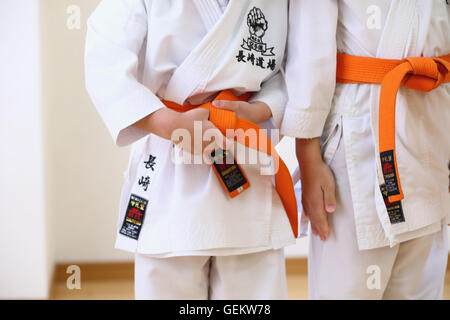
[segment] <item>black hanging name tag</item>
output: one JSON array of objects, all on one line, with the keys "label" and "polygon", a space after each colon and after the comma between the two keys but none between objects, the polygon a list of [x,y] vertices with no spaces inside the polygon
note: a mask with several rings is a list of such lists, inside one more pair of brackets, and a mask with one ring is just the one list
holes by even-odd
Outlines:
[{"label": "black hanging name tag", "polygon": [[230,197],[234,197],[241,193],[245,190],[250,187],[250,185],[240,166],[239,166],[234,158],[230,152],[219,148],[210,153],[210,158],[212,162],[213,168],[222,184],[230,196]]},{"label": "black hanging name tag", "polygon": [[388,196],[391,196],[400,194],[398,179],[396,170],[394,150],[390,150],[380,153],[380,156],[383,174],[386,185]]},{"label": "black hanging name tag", "polygon": [[143,225],[146,210],[148,202],[147,200],[133,194],[131,194],[126,214],[125,215],[124,221],[120,230],[120,234],[121,234],[133,239],[138,240],[142,225]]},{"label": "black hanging name tag", "polygon": [[388,193],[387,188],[385,184],[384,184],[380,186],[381,193],[382,193],[385,204],[391,224],[402,223],[400,222],[405,222],[405,218],[403,212],[401,201],[394,202],[390,202],[388,198]]}]

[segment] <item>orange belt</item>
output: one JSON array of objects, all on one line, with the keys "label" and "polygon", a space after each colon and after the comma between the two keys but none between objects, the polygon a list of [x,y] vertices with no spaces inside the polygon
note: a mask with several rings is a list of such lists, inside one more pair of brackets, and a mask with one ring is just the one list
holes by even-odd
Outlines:
[{"label": "orange belt", "polygon": [[337,82],[344,83],[373,84],[381,84],[379,111],[379,143],[381,164],[390,202],[401,201],[404,197],[399,177],[395,152],[395,117],[396,97],[400,86],[425,92],[429,92],[438,87],[443,83],[450,82],[450,54],[436,58],[420,57],[407,58],[402,60],[394,60],[354,56],[337,53]]},{"label": "orange belt", "polygon": [[[259,126],[247,120],[241,118],[237,118],[235,112],[227,110],[220,109],[213,107],[211,102],[198,106],[186,105],[182,105],[172,102],[163,100],[162,102],[169,108],[178,112],[185,112],[197,108],[204,108],[210,111],[209,120],[225,135],[227,129],[237,130],[241,128],[244,132],[249,129],[257,130],[259,134],[257,135],[258,141],[257,146],[253,145],[250,141],[249,135],[244,135],[236,134],[233,139],[249,148],[264,152],[276,160],[279,160],[279,169],[275,174],[275,186],[288,216],[292,230],[296,238],[298,237],[298,221],[297,206],[292,179],[287,167],[273,146],[269,138]],[[230,90],[224,90],[213,100],[247,101],[251,95],[246,94],[238,98]],[[265,137],[266,141],[266,145],[260,144],[260,139]],[[266,146],[265,151],[261,146]]]}]

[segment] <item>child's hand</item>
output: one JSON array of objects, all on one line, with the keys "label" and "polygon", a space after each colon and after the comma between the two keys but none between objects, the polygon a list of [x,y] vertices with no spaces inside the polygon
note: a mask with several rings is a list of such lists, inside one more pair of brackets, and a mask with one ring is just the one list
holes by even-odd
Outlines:
[{"label": "child's hand", "polygon": [[252,102],[236,101],[216,100],[211,104],[215,107],[219,109],[223,109],[232,111],[236,113],[237,117],[246,119],[254,123],[260,123],[265,121],[272,117],[272,113],[270,108],[266,103],[258,101]]},{"label": "child's hand", "polygon": [[[176,112],[168,108],[161,108],[148,116],[135,123],[134,126],[176,143],[183,149],[191,153],[199,154],[211,151],[216,147],[220,147],[226,149],[228,141],[216,127],[208,120],[209,116],[209,110],[201,108],[194,109],[183,113]],[[195,132],[195,122],[197,122],[197,126],[202,132]],[[215,141],[215,146],[211,144]]]},{"label": "child's hand", "polygon": [[330,234],[330,232],[327,218],[327,214],[334,212],[336,208],[335,189],[335,183],[333,174],[328,166],[322,159],[320,152],[320,146],[319,139],[297,139],[297,157],[299,161],[300,170],[302,185],[302,203],[304,212],[308,216],[311,223],[313,234],[320,236],[321,240],[325,241]]},{"label": "child's hand", "polygon": [[[191,153],[199,154],[211,152],[218,147],[223,149],[227,149],[226,140],[220,131],[212,122],[208,120],[209,116],[209,110],[201,108],[197,108],[186,112],[181,113],[175,124],[175,130],[172,132],[171,140],[178,144],[183,149]],[[180,135],[182,131],[178,135],[177,129],[185,129],[190,137],[190,139],[185,140],[184,135]],[[199,135],[200,127],[203,136]]]}]

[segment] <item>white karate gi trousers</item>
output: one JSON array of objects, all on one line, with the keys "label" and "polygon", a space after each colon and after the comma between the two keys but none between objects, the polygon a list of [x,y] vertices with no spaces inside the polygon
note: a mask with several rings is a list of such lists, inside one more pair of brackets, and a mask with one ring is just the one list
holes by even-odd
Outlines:
[{"label": "white karate gi trousers", "polygon": [[203,300],[207,299],[216,300],[239,300],[250,299],[254,300],[277,299],[287,299],[285,264],[283,249],[277,249],[248,254],[224,256],[179,256],[167,258],[157,258],[141,254],[135,254],[135,298],[139,300],[177,300],[182,299]]},{"label": "white karate gi trousers", "polygon": [[353,209],[345,158],[344,142],[342,138],[330,166],[335,176],[337,188],[337,211],[328,215],[331,235],[324,243],[316,236],[311,236],[309,258],[309,295],[311,299],[442,299],[448,254],[447,228],[446,226],[439,232],[401,243],[391,248],[389,246],[368,250],[359,251],[357,241]]}]

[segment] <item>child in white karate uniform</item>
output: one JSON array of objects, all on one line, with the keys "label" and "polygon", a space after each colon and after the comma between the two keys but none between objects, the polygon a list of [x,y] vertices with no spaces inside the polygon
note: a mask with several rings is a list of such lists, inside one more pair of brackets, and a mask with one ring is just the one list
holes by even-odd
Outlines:
[{"label": "child in white karate uniform", "polygon": [[[286,75],[289,100],[280,133],[295,137],[302,185],[303,221],[309,218],[313,235],[310,242],[309,273],[309,296],[314,299],[441,299],[448,255],[447,225],[450,221],[450,196],[448,192],[448,166],[450,159],[450,137],[448,130],[450,123],[450,7],[445,0],[352,1],[348,0],[299,0],[290,2],[290,29]],[[396,149],[384,150],[387,142],[394,142]],[[402,78],[404,87],[395,92]]]},{"label": "child in white karate uniform", "polygon": [[[249,188],[231,199],[209,164],[187,164],[176,160],[187,152],[199,151],[186,142],[171,141],[174,130],[182,128],[195,137],[194,121],[200,122],[203,130],[216,128],[209,118],[209,110],[198,108],[183,113],[167,108],[167,101],[181,105],[199,105],[212,101],[222,90],[230,90],[237,96],[252,92],[250,101],[214,101],[214,107],[235,112],[237,117],[278,129],[282,120],[286,99],[283,78],[280,71],[283,62],[287,33],[288,1],[254,0],[213,1],[209,0],[103,0],[89,19],[86,49],[86,81],[89,94],[118,146],[133,145],[121,200],[116,247],[136,253],[135,268],[135,292],[138,299],[283,299],[287,297],[283,247],[295,242],[296,229],[292,229],[282,201],[273,183],[273,176],[261,174],[262,163],[246,164],[241,155],[252,151],[237,142],[235,156],[250,184]],[[200,153],[208,148],[202,143]],[[295,226],[296,218],[290,217]]]}]

